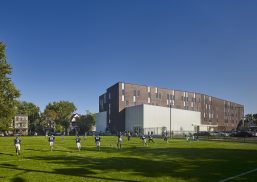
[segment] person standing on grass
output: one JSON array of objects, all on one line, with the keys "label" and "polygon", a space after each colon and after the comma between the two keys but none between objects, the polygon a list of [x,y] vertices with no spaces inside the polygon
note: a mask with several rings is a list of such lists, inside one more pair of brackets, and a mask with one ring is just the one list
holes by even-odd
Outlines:
[{"label": "person standing on grass", "polygon": [[152,142],[153,144],[154,142],[152,133],[150,134],[148,134],[148,143]]},{"label": "person standing on grass", "polygon": [[75,139],[78,150],[79,152],[81,148],[80,140],[80,137],[77,135],[76,139]]},{"label": "person standing on grass", "polygon": [[96,146],[99,151],[100,149],[100,141],[101,139],[99,135],[96,135],[95,140]]},{"label": "person standing on grass", "polygon": [[119,149],[121,149],[122,143],[122,134],[120,132],[118,136],[117,147]]},{"label": "person standing on grass", "polygon": [[147,145],[147,141],[145,136],[143,134],[141,137],[144,147],[145,146]]},{"label": "person standing on grass", "polygon": [[50,150],[53,151],[54,143],[55,138],[52,134],[49,138],[49,140]]},{"label": "person standing on grass", "polygon": [[131,135],[130,131],[128,131],[127,136],[128,141],[130,141]]},{"label": "person standing on grass", "polygon": [[16,151],[16,155],[19,156],[20,154],[20,150],[21,146],[20,148],[21,142],[21,141],[19,137],[17,136],[14,140],[14,144]]},{"label": "person standing on grass", "polygon": [[167,144],[168,142],[168,136],[167,132],[164,132],[163,136],[164,138],[164,140]]}]

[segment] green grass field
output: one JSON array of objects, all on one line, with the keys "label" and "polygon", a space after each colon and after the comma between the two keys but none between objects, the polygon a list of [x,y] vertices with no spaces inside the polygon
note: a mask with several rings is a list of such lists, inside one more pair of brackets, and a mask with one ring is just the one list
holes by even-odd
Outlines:
[{"label": "green grass field", "polygon": [[[82,149],[80,152],[76,150],[75,137],[65,137],[64,141],[60,137],[56,137],[54,152],[49,151],[48,142],[45,137],[22,137],[21,154],[20,158],[16,156],[13,144],[13,137],[0,137],[0,181],[24,182],[29,181],[41,182],[54,181],[123,181],[127,182],[136,181],[194,181],[205,182],[218,181],[257,168],[257,145],[255,144],[203,141],[187,142],[183,140],[176,140],[166,143],[160,139],[155,139],[155,143],[144,148],[139,138],[133,138],[128,143],[125,137],[122,150],[117,150],[116,145],[116,137],[102,137],[101,146],[101,151],[96,150],[93,137],[88,137],[85,141],[82,137]],[[231,181],[257,181],[257,171],[238,178]]]}]

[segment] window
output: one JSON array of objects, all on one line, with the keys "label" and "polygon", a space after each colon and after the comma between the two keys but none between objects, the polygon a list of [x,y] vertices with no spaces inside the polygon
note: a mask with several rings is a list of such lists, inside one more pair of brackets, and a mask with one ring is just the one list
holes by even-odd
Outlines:
[{"label": "window", "polygon": [[133,102],[136,102],[136,96],[133,96]]},{"label": "window", "polygon": [[126,106],[129,106],[129,101],[126,101]]},{"label": "window", "polygon": [[156,93],[156,98],[158,98],[158,93]]},{"label": "window", "polygon": [[161,93],[159,93],[159,99],[161,99]]},{"label": "window", "polygon": [[122,90],[122,95],[125,95],[125,90]]},{"label": "window", "polygon": [[170,98],[168,93],[167,96],[167,100],[171,99]]},{"label": "window", "polygon": [[152,92],[151,91],[150,87],[147,87],[148,92]]},{"label": "window", "polygon": [[156,86],[155,88],[155,92],[157,95],[158,91],[158,88]]},{"label": "window", "polygon": [[140,90],[137,91],[137,96],[140,96]]},{"label": "window", "polygon": [[122,101],[126,100],[125,99],[124,95],[122,95]]},{"label": "window", "polygon": [[148,98],[148,103],[152,102],[151,101],[151,98],[149,96]]},{"label": "window", "polygon": [[134,92],[133,96],[136,96],[136,90],[134,90]]},{"label": "window", "polygon": [[122,90],[126,89],[125,88],[125,86],[123,82],[122,84]]},{"label": "window", "polygon": [[111,92],[109,92],[109,100],[111,100]]},{"label": "window", "polygon": [[111,104],[109,104],[109,115],[111,115]]},{"label": "window", "polygon": [[149,91],[148,96],[148,98],[151,98],[151,93]]},{"label": "window", "polygon": [[106,94],[104,94],[104,103],[106,103]]}]

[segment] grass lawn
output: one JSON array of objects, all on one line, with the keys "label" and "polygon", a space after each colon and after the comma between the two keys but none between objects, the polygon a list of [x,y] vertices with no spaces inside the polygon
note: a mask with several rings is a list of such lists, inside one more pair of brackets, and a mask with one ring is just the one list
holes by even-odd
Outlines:
[{"label": "grass lawn", "polygon": [[[218,181],[257,168],[257,144],[235,143],[224,142],[204,141],[187,142],[183,140],[174,140],[169,143],[165,143],[162,139],[155,139],[155,143],[151,144],[147,147],[144,147],[138,138],[132,138],[130,142],[127,142],[125,137],[123,137],[123,146],[122,150],[117,150],[116,145],[117,137],[102,137],[101,144],[101,150],[97,151],[95,147],[94,138],[90,136],[85,140],[82,137],[82,149],[80,152],[76,150],[75,137],[65,137],[63,141],[60,137],[56,137],[54,152],[49,151],[49,143],[45,137],[37,137],[21,137],[22,142],[21,149],[21,156],[17,157],[14,150],[13,141],[14,137],[0,137],[0,181],[22,182],[26,182],[71,181],[123,181],[127,182],[138,181],[194,181],[205,182]],[[231,181],[257,181],[257,171],[237,178]]]}]

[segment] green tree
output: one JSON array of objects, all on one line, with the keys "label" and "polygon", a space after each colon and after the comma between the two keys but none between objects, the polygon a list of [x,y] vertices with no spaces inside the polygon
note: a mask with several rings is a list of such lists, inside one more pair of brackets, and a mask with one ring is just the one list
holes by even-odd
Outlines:
[{"label": "green tree", "polygon": [[44,113],[45,117],[50,119],[54,121],[55,123],[55,127],[58,128],[59,126],[63,126],[62,127],[66,132],[67,134],[67,129],[69,128],[71,115],[76,111],[76,107],[75,106],[72,102],[64,101],[59,101],[61,102],[57,102],[49,103],[46,107]]},{"label": "green tree", "polygon": [[76,120],[79,129],[79,133],[84,134],[86,132],[91,131],[93,126],[95,125],[96,119],[96,115],[92,113],[87,113],[89,114],[83,115],[79,118],[77,120],[77,122]]},{"label": "green tree", "polygon": [[40,108],[34,104],[30,102],[26,102],[25,101],[21,102],[18,102],[17,110],[17,114],[27,115],[28,116],[29,124],[29,132],[33,132],[37,131],[38,128],[40,128]]},{"label": "green tree", "polygon": [[257,114],[253,114],[254,123],[257,124]]},{"label": "green tree", "polygon": [[4,43],[0,42],[0,130],[8,130],[15,115],[16,109],[16,100],[20,95],[19,91],[17,90],[10,77],[12,70],[11,66],[7,63],[7,61],[5,53],[5,47],[6,47]]}]

